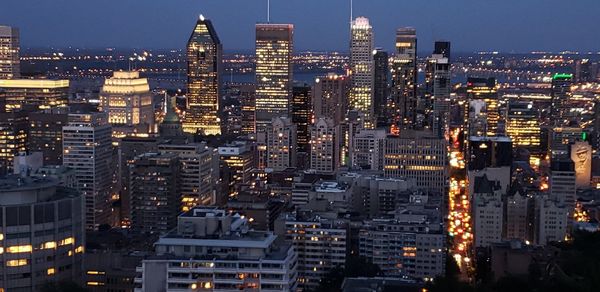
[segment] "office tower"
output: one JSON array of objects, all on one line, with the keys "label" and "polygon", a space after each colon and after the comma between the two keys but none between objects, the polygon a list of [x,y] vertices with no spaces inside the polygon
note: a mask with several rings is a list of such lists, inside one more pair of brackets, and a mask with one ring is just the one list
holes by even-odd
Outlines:
[{"label": "office tower", "polygon": [[176,225],[177,216],[180,212],[181,206],[179,187],[179,175],[180,163],[177,154],[172,153],[168,154],[147,153],[136,157],[130,167],[131,220],[131,227],[134,232],[143,233],[154,233],[163,234],[173,229]]},{"label": "office tower", "polygon": [[374,76],[373,99],[375,118],[377,121],[377,126],[387,126],[391,121],[387,120],[392,112],[388,108],[388,101],[389,89],[388,85],[389,63],[388,53],[379,48],[375,49],[373,54],[374,64]]},{"label": "office tower", "polygon": [[392,71],[392,94],[396,109],[396,118],[399,125],[404,128],[414,128],[416,120],[417,94],[417,46],[416,29],[407,27],[397,29],[396,34],[396,51],[393,59],[391,73]]},{"label": "office tower", "polygon": [[451,85],[451,79],[450,46],[450,42],[444,42],[436,41],[434,47],[434,52],[427,60],[425,71],[425,99],[424,104],[427,110],[430,115],[429,119],[433,132],[439,137],[443,137],[449,120]]},{"label": "office tower", "polygon": [[383,170],[383,155],[384,141],[386,137],[386,133],[384,129],[369,129],[360,131],[352,136],[352,143],[350,149],[350,154],[351,166],[357,168],[368,170]]},{"label": "office tower", "polygon": [[573,74],[560,74],[558,73],[552,76],[551,93],[551,98],[552,102],[551,104],[552,114],[551,118],[554,122],[553,124],[557,126],[562,126],[569,123],[570,112],[569,101],[572,95],[571,90],[571,86],[573,82]]},{"label": "office tower", "polygon": [[20,40],[19,29],[17,28],[5,26],[0,26],[0,79],[11,79],[20,77]]},{"label": "office tower", "polygon": [[83,264],[83,254],[85,243],[83,203],[84,199],[80,193],[73,189],[60,186],[57,180],[50,178],[37,178],[13,176],[8,176],[0,179],[0,212],[2,212],[3,240],[1,244],[4,260],[0,271],[4,275],[0,281],[0,286],[7,291],[41,291],[48,282],[72,281],[82,278]]},{"label": "office tower", "polygon": [[17,153],[26,151],[26,147],[28,127],[27,113],[25,111],[9,112],[0,112],[0,175],[14,172],[13,171],[13,163],[14,157]]},{"label": "office tower", "polygon": [[418,213],[391,219],[377,219],[365,221],[359,230],[359,255],[366,258],[370,262],[379,266],[385,276],[390,277],[409,277],[428,281],[444,274],[446,250],[445,244],[446,236],[439,219],[433,218],[425,214]]},{"label": "office tower", "polygon": [[506,119],[506,129],[507,135],[512,139],[514,147],[523,147],[533,151],[540,150],[541,131],[540,124],[540,115],[538,111],[534,106],[533,102],[514,100],[510,100],[508,104]]},{"label": "office tower", "polygon": [[434,191],[443,194],[446,188],[446,182],[448,178],[447,164],[448,160],[447,155],[447,141],[443,138],[438,138],[425,132],[408,131],[404,131],[401,136],[389,136],[385,139],[383,168],[385,177],[414,179],[418,188]]},{"label": "office tower", "polygon": [[580,59],[575,61],[575,81],[578,82],[589,82],[593,81],[597,78],[596,77],[593,73],[592,68],[592,62],[588,59]]},{"label": "office tower", "polygon": [[312,99],[311,87],[306,84],[302,86],[294,86],[293,89],[292,105],[291,103],[292,111],[291,113],[292,121],[297,127],[297,151],[308,153],[310,146],[309,144],[310,140],[310,125],[312,122],[312,107],[311,103]]},{"label": "office tower", "polygon": [[314,119],[324,118],[332,119],[335,125],[340,124],[345,118],[347,103],[349,82],[347,77],[333,73],[329,73],[328,75],[320,78],[317,78],[313,87],[313,97],[312,102]]},{"label": "office tower", "polygon": [[347,241],[347,222],[336,218],[329,218],[317,212],[307,212],[305,211],[292,214],[285,214],[276,220],[275,227],[275,233],[280,236],[285,236],[287,242],[291,242],[298,257],[298,284],[300,287],[308,290],[317,288],[321,280],[334,268],[344,268],[346,259]]},{"label": "office tower", "polygon": [[267,147],[267,167],[275,171],[280,171],[297,166],[296,165],[297,141],[296,135],[297,131],[297,127],[292,122],[290,118],[273,118],[271,124],[267,126],[267,131],[266,135],[267,141],[266,145]]},{"label": "office tower", "polygon": [[373,77],[374,69],[373,48],[374,39],[372,26],[369,23],[368,18],[362,17],[358,17],[352,22],[351,27],[350,58],[351,83],[350,85],[348,110],[353,110],[362,113],[366,127],[371,129],[374,125],[373,89],[374,81]]},{"label": "office tower", "polygon": [[255,85],[241,85],[239,88],[239,96],[238,98],[240,103],[242,119],[241,120],[242,127],[241,128],[241,134],[251,134],[256,132],[255,127],[256,94],[255,92],[256,90]]},{"label": "office tower", "polygon": [[183,127],[179,116],[175,110],[175,97],[168,97],[165,105],[166,107],[166,113],[163,121],[159,124],[158,128],[158,132],[160,137],[166,140],[181,142],[188,141],[183,131]]},{"label": "office tower", "polygon": [[133,165],[136,157],[146,153],[156,153],[158,150],[158,146],[160,138],[154,137],[143,137],[129,136],[121,139],[119,143],[119,152],[118,165],[120,176],[120,182],[121,188],[119,193],[120,199],[120,213],[121,225],[128,226],[131,222],[131,202],[130,179],[130,165]]},{"label": "office tower", "polygon": [[36,109],[47,109],[57,107],[62,107],[68,105],[69,87],[69,80],[24,79],[16,80],[0,80],[0,111],[15,111],[26,107]]},{"label": "office tower", "polygon": [[545,196],[535,196],[535,207],[534,224],[535,228],[534,237],[534,243],[541,245],[545,245],[551,242],[560,242],[566,240],[568,230],[568,226],[571,218],[569,210],[563,203]]},{"label": "office tower", "polygon": [[451,43],[448,41],[435,41],[434,46],[434,50],[433,54],[438,54],[443,56],[444,58],[451,59]]},{"label": "office tower", "polygon": [[512,164],[512,142],[510,138],[506,137],[470,137],[469,142],[469,150],[466,158],[468,162],[469,170],[483,170],[486,168],[510,167]]},{"label": "office tower", "polygon": [[[480,117],[484,124],[483,129],[483,134],[489,136],[498,136],[498,123],[500,119],[499,106],[496,81],[496,78],[486,78],[468,77],[467,82],[467,96],[469,108],[467,112],[469,115],[468,119],[469,125],[469,131],[473,134],[475,127],[474,122]],[[474,106],[479,103],[481,105]]]},{"label": "office tower", "polygon": [[27,150],[31,152],[43,152],[43,161],[45,165],[62,165],[63,150],[62,137],[62,127],[68,124],[68,108],[56,108],[33,112],[28,113],[29,126],[27,138]]},{"label": "office tower", "polygon": [[343,173],[338,176],[338,181],[349,184],[354,184],[352,197],[353,199],[353,209],[361,215],[373,218],[379,215],[397,210],[400,206],[401,198],[405,198],[417,188],[414,180],[399,178],[387,178],[376,175],[362,175],[354,173]]},{"label": "office tower", "polygon": [[234,141],[233,143],[227,144],[218,148],[220,159],[224,166],[226,174],[221,175],[227,179],[228,185],[229,197],[234,197],[238,195],[240,190],[243,186],[251,183],[251,174],[254,164],[254,152],[249,142],[241,141]]},{"label": "office tower", "polygon": [[197,205],[208,205],[213,204],[217,200],[216,196],[221,194],[216,194],[217,183],[219,179],[219,159],[217,149],[209,147],[204,143],[188,144],[165,143],[158,146],[159,153],[163,154],[174,153],[178,155],[181,163],[179,186],[179,190],[181,194],[182,210],[186,211]]},{"label": "office tower", "polygon": [[360,132],[364,130],[364,115],[356,111],[348,111],[348,112],[344,120],[339,124],[337,129],[336,136],[337,144],[340,150],[340,164],[347,166],[353,165],[352,162],[352,153],[353,149],[354,137]]},{"label": "office tower", "polygon": [[336,172],[339,166],[339,162],[338,159],[339,155],[336,143],[335,135],[336,129],[332,120],[330,119],[320,118],[315,121],[311,128],[310,153],[310,168],[318,173],[327,174],[331,174]]},{"label": "office tower", "polygon": [[551,155],[551,158],[562,158],[568,156],[570,147],[569,145],[581,140],[586,140],[581,138],[587,137],[587,132],[584,132],[582,128],[576,125],[572,126],[568,126],[556,127],[550,129],[550,134],[548,146],[549,146],[549,151]]},{"label": "office tower", "polygon": [[86,229],[97,229],[100,225],[109,223],[111,212],[110,200],[112,152],[111,128],[106,113],[95,112],[87,113],[69,113],[68,124],[63,127],[63,165],[75,170],[77,182],[77,189],[81,192],[85,199]]},{"label": "office tower", "polygon": [[140,78],[139,72],[133,71],[115,71],[112,77],[105,80],[99,94],[100,99],[99,110],[107,113],[109,122],[113,128],[113,136],[118,137],[122,137],[133,134],[146,134],[155,132],[155,123],[153,99],[148,82],[147,78]]},{"label": "office tower", "polygon": [[183,127],[184,131],[192,134],[199,133],[205,135],[221,135],[221,123],[219,117],[219,107],[221,88],[222,45],[211,22],[200,15],[195,27],[189,39],[187,46],[187,107]]},{"label": "office tower", "polygon": [[139,291],[165,291],[196,290],[219,291],[246,290],[275,291],[297,291],[297,256],[291,244],[281,242],[272,232],[249,230],[248,219],[237,214],[230,214],[223,210],[195,208],[178,217],[177,228],[154,243],[157,257],[143,260],[135,281],[140,286]]},{"label": "office tower", "polygon": [[577,185],[575,165],[571,159],[555,159],[551,164],[549,179],[548,184],[549,182],[550,199],[555,201],[560,205],[565,207],[571,219],[576,203],[577,197],[576,193]]},{"label": "office tower", "polygon": [[273,118],[286,117],[290,116],[293,81],[293,65],[292,61],[293,51],[293,24],[256,24],[256,95],[255,104],[256,108],[255,119],[255,127],[257,132],[264,132],[267,126]]}]

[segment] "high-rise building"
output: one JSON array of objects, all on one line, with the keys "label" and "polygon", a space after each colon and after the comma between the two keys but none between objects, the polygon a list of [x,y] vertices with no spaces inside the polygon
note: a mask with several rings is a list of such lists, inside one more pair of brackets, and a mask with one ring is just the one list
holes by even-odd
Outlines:
[{"label": "high-rise building", "polygon": [[490,167],[498,168],[499,167],[510,167],[512,164],[512,142],[510,138],[506,137],[470,137],[469,142],[469,152],[466,158],[467,158],[469,170],[483,170]]},{"label": "high-rise building", "polygon": [[139,270],[140,276],[135,279],[136,292],[149,292],[190,290],[221,291],[245,290],[274,291],[297,291],[297,256],[291,244],[282,242],[272,232],[249,230],[248,219],[238,214],[230,214],[223,210],[195,208],[178,217],[177,228],[159,239],[155,244],[157,257],[144,259]]},{"label": "high-rise building", "polygon": [[438,42],[435,42],[435,48],[433,54],[427,60],[425,71],[425,96],[424,105],[429,116],[430,125],[433,131],[438,137],[442,137],[445,133],[445,129],[449,121],[451,83],[450,42]]},{"label": "high-rise building", "polygon": [[275,171],[281,171],[296,166],[297,140],[296,136],[297,132],[296,127],[292,122],[290,118],[285,118],[273,118],[271,124],[267,126],[267,130],[266,134],[267,138],[267,167]]},{"label": "high-rise building", "polygon": [[312,121],[312,107],[311,103],[312,99],[311,87],[306,84],[302,86],[294,86],[293,89],[292,105],[291,103],[292,110],[291,114],[292,122],[297,126],[297,151],[307,153],[310,147],[309,143],[311,138],[310,133],[310,125]]},{"label": "high-rise building", "polygon": [[568,209],[564,204],[560,202],[545,196],[535,196],[535,207],[534,223],[535,227],[534,238],[534,242],[539,245],[545,245],[551,242],[558,242],[566,240],[568,226],[571,218],[569,214]]},{"label": "high-rise building", "polygon": [[556,126],[563,126],[569,122],[570,113],[570,109],[569,102],[572,95],[571,90],[571,86],[573,82],[573,74],[562,74],[556,73],[552,78],[551,93],[552,107],[552,119]]},{"label": "high-rise building", "polygon": [[136,157],[146,153],[156,153],[158,150],[159,138],[155,137],[143,137],[129,136],[131,137],[126,137],[120,140],[119,145],[119,156],[118,163],[119,161],[120,184],[121,186],[119,196],[120,194],[120,213],[121,225],[126,225],[131,223],[131,202],[130,179],[130,170],[129,166],[133,164]]},{"label": "high-rise building", "polygon": [[45,165],[62,165],[63,150],[62,137],[62,127],[68,124],[68,108],[55,108],[41,111],[31,112],[28,115],[29,125],[27,137],[27,150],[31,152],[43,152],[43,161]]},{"label": "high-rise building", "polygon": [[351,23],[350,60],[350,69],[351,73],[350,78],[351,82],[349,96],[349,101],[348,110],[352,110],[357,111],[363,114],[365,126],[369,128],[374,126],[374,115],[373,92],[374,78],[373,80],[374,64],[373,54],[374,42],[373,30],[367,17],[358,17]]},{"label": "high-rise building", "polygon": [[332,174],[337,171],[339,164],[338,156],[339,157],[335,136],[336,129],[331,119],[320,118],[315,121],[311,128],[310,153],[310,168],[318,173],[328,174]]},{"label": "high-rise building", "polygon": [[[498,123],[500,119],[499,105],[496,80],[495,78],[486,78],[468,77],[467,82],[467,95],[468,101],[467,106],[471,106],[472,102],[476,101],[480,101],[484,107],[481,113],[484,116],[485,124],[484,134],[488,136],[498,136]],[[469,115],[469,122],[470,128],[474,127],[472,124],[475,118],[471,116],[474,110],[470,107],[468,111]]]},{"label": "high-rise building", "polygon": [[592,69],[592,63],[590,59],[580,59],[575,61],[575,81],[578,82],[587,82],[594,81],[596,78]]},{"label": "high-rise building", "polygon": [[255,101],[256,109],[256,131],[260,132],[264,132],[267,126],[273,118],[290,116],[293,81],[293,66],[292,62],[293,50],[293,24],[257,24],[256,27],[256,97]]},{"label": "high-rise building", "polygon": [[539,111],[534,106],[533,102],[513,100],[510,100],[508,104],[506,119],[506,129],[507,135],[512,139],[514,147],[523,147],[532,150],[540,150],[541,139],[540,116]]},{"label": "high-rise building", "polygon": [[27,114],[25,111],[7,112],[0,112],[0,175],[12,173],[13,167],[14,156],[20,152],[26,151],[28,126]]},{"label": "high-rise building", "polygon": [[131,220],[131,227],[133,231],[141,233],[154,233],[163,234],[174,228],[176,224],[177,217],[181,209],[181,202],[179,188],[179,173],[180,165],[178,156],[173,153],[167,154],[147,153],[136,157],[130,167]]},{"label": "high-rise building", "polygon": [[0,26],[0,79],[11,79],[20,77],[20,38],[19,29],[17,28],[6,26]]},{"label": "high-rise building", "polygon": [[342,75],[338,75],[334,73],[330,73],[326,76],[317,78],[313,87],[313,97],[312,102],[314,119],[325,118],[332,119],[335,125],[339,125],[344,120],[346,112],[348,95],[348,78]]},{"label": "high-rise building", "polygon": [[216,190],[219,177],[219,160],[217,148],[208,147],[205,143],[187,144],[166,143],[158,146],[159,153],[163,154],[174,153],[178,155],[181,164],[179,184],[179,188],[182,204],[182,210],[186,211],[197,205],[206,205],[215,204],[217,195]]},{"label": "high-rise building", "polygon": [[24,79],[14,79],[12,80],[0,80],[0,111],[15,111],[26,107],[36,109],[47,109],[57,107],[62,107],[68,105],[69,87],[69,80]]},{"label": "high-rise building", "polygon": [[129,72],[119,71],[114,71],[113,77],[106,79],[99,95],[100,99],[99,110],[107,113],[109,122],[113,128],[113,136],[118,137],[123,137],[130,134],[146,134],[155,132],[155,121],[153,100],[147,78],[140,78],[139,72],[133,71]]},{"label": "high-rise building", "polygon": [[238,195],[242,186],[251,183],[251,174],[254,164],[254,152],[248,142],[240,141],[234,141],[233,143],[218,147],[218,150],[221,161],[224,165],[227,173],[221,176],[227,178],[228,185],[229,197],[234,197]]},{"label": "high-rise building", "polygon": [[474,243],[475,247],[487,247],[492,244],[501,242],[503,240],[504,206],[502,199],[502,190],[495,180],[488,180],[488,176],[484,175],[479,177],[475,177],[471,182],[473,186],[471,195],[472,201],[472,209],[471,216],[473,220],[473,229]]},{"label": "high-rise building", "polygon": [[108,224],[111,213],[110,198],[112,159],[112,149],[111,128],[106,113],[95,112],[87,113],[70,113],[68,119],[68,124],[63,127],[63,165],[74,169],[77,182],[77,188],[85,198],[86,229],[96,229],[103,224]]},{"label": "high-rise building", "polygon": [[256,102],[255,85],[241,85],[239,88],[239,99],[241,110],[241,134],[251,134],[256,132],[255,125],[256,106]]},{"label": "high-rise building", "polygon": [[278,236],[285,236],[287,241],[292,243],[297,254],[298,258],[298,285],[305,289],[314,289],[318,287],[321,280],[326,276],[328,272],[337,267],[343,268],[346,260],[347,238],[347,222],[336,218],[324,218],[323,214],[308,212],[299,212],[294,214],[285,214],[276,220],[275,225],[275,231]]},{"label": "high-rise building", "polygon": [[219,107],[221,86],[222,46],[215,30],[211,22],[200,15],[195,27],[189,39],[187,46],[187,107],[183,127],[185,132],[194,134],[199,133],[206,135],[217,135],[221,134],[221,124],[219,116]]},{"label": "high-rise building", "polygon": [[79,192],[73,189],[59,186],[58,180],[46,177],[38,178],[11,176],[0,178],[0,212],[5,215],[0,219],[3,227],[1,245],[4,259],[0,271],[3,276],[0,280],[0,286],[7,291],[41,291],[49,282],[76,281],[83,276],[83,255],[85,244],[85,214],[83,210],[84,199]]},{"label": "high-rise building", "polygon": [[384,154],[384,164],[383,168],[385,177],[414,179],[418,188],[434,191],[441,194],[445,193],[448,176],[447,164],[448,160],[447,153],[447,141],[443,138],[438,138],[426,132],[407,131],[403,131],[401,136],[389,136],[385,139]]},{"label": "high-rise building", "polygon": [[390,122],[389,117],[392,112],[388,108],[388,103],[389,87],[388,83],[389,67],[389,58],[387,52],[379,48],[375,49],[373,54],[374,64],[374,76],[373,99],[375,118],[377,122],[377,126],[387,126]]},{"label": "high-rise building", "polygon": [[383,151],[385,142],[384,141],[386,137],[386,133],[384,129],[368,129],[366,130],[362,130],[352,136],[352,141],[350,149],[350,165],[353,167],[368,170],[383,170]]},{"label": "high-rise building", "polygon": [[556,202],[561,206],[565,207],[568,214],[572,215],[575,208],[577,197],[577,190],[575,164],[569,159],[555,159],[551,164],[549,179],[549,183],[550,199]]},{"label": "high-rise building", "polygon": [[416,119],[417,95],[417,42],[416,31],[414,28],[406,27],[397,29],[396,34],[396,51],[393,59],[391,73],[392,71],[392,93],[395,106],[397,123],[404,128],[411,128],[415,126]]}]

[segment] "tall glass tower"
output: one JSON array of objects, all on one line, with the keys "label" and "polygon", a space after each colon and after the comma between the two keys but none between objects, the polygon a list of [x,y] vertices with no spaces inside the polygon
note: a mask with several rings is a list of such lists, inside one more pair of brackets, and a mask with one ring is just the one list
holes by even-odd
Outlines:
[{"label": "tall glass tower", "polygon": [[374,124],[373,89],[374,82],[373,75],[374,66],[373,51],[373,31],[368,19],[364,17],[358,17],[352,22],[351,29],[350,58],[351,80],[348,109],[356,111],[364,115],[366,128],[372,128]]},{"label": "tall glass tower", "polygon": [[219,117],[220,83],[222,59],[222,45],[211,22],[200,15],[195,27],[188,42],[187,49],[187,108],[183,124],[183,131],[190,133],[199,133],[205,135],[219,135],[221,132],[221,126]]},{"label": "tall glass tower", "polygon": [[404,128],[413,128],[416,120],[417,94],[417,62],[416,58],[417,46],[416,29],[407,27],[405,28],[399,28],[396,33],[396,54],[393,60],[392,69],[392,76],[393,86],[392,90],[397,111],[397,121],[400,126]]},{"label": "tall glass tower", "polygon": [[263,132],[270,123],[273,118],[284,117],[289,117],[291,109],[290,106],[292,96],[293,82],[293,67],[292,63],[293,49],[293,24],[257,24],[256,27],[256,95],[256,132]]}]

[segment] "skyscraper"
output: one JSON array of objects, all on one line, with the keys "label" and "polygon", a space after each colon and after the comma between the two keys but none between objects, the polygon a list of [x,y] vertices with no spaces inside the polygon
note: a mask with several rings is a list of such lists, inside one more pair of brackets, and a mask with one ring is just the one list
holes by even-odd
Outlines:
[{"label": "skyscraper", "polygon": [[514,147],[524,147],[533,150],[539,149],[541,141],[540,115],[538,110],[534,106],[533,102],[514,100],[510,100],[508,106],[506,120],[506,127],[507,135],[512,139]]},{"label": "skyscraper", "polygon": [[113,73],[113,77],[106,79],[100,93],[100,110],[108,113],[108,121],[113,127],[113,136],[122,137],[128,134],[138,133],[147,134],[155,131],[154,107],[152,101],[152,96],[147,78],[140,78],[139,72],[128,72],[118,71]]},{"label": "skyscraper", "polygon": [[[485,121],[485,135],[490,136],[496,136],[498,134],[498,123],[500,119],[498,95],[496,85],[497,87],[496,79],[492,77],[488,78],[468,77],[467,82],[467,96],[470,104],[474,101],[482,101],[485,109],[482,114]],[[474,128],[473,122],[475,121],[473,116],[469,118],[470,128]],[[472,108],[469,109],[469,114],[473,114]]]},{"label": "skyscraper", "polygon": [[296,158],[297,151],[296,147],[297,143],[297,127],[293,124],[289,118],[274,118],[267,128],[267,150],[268,154],[267,161],[267,167],[272,169],[275,171],[280,171],[297,166],[296,165]]},{"label": "skyscraper", "polygon": [[375,117],[378,126],[384,126],[388,124],[388,119],[390,111],[387,110],[388,88],[388,82],[389,66],[388,53],[379,48],[374,50],[373,58],[374,60],[374,81],[373,98]]},{"label": "skyscraper", "polygon": [[5,79],[20,78],[20,61],[19,57],[20,49],[20,37],[18,28],[4,26],[0,26],[0,79]]},{"label": "skyscraper", "polygon": [[416,61],[417,45],[416,31],[414,28],[407,27],[396,30],[396,53],[393,59],[392,68],[392,92],[397,113],[397,121],[399,125],[405,128],[413,128],[416,120],[417,94],[417,59]]},{"label": "skyscraper", "polygon": [[309,145],[310,141],[310,132],[309,125],[311,124],[312,116],[312,105],[311,107],[312,96],[311,87],[306,84],[299,86],[293,86],[292,113],[292,122],[297,126],[297,135],[298,151],[303,152],[308,152],[310,147]]},{"label": "skyscraper", "polygon": [[68,103],[69,87],[69,80],[26,79],[19,79],[17,80],[0,80],[0,110],[11,111],[22,109],[29,105],[30,108],[45,109],[66,106]]},{"label": "skyscraper", "polygon": [[63,165],[74,169],[77,182],[77,188],[85,198],[86,229],[96,229],[102,224],[108,224],[110,217],[110,201],[112,144],[111,137],[111,129],[106,113],[91,112],[87,113],[69,113],[69,123],[63,127]]},{"label": "skyscraper", "polygon": [[14,156],[20,152],[26,151],[26,145],[28,129],[27,113],[25,111],[5,112],[0,111],[0,176],[8,173],[12,173],[13,167]]},{"label": "skyscraper", "polygon": [[41,111],[31,112],[28,114],[29,124],[27,139],[27,150],[31,152],[43,152],[43,160],[45,165],[62,165],[63,150],[62,139],[62,129],[68,122],[68,108],[59,108],[49,109]]},{"label": "skyscraper", "polygon": [[321,118],[327,118],[332,119],[334,125],[338,125],[344,120],[346,112],[346,106],[348,91],[348,78],[345,76],[341,76],[331,73],[326,76],[316,79],[313,89],[313,101],[312,99],[313,112],[315,120]]},{"label": "skyscraper", "polygon": [[336,130],[332,120],[325,118],[321,118],[316,120],[314,124],[311,128],[311,139],[310,144],[311,148],[310,153],[310,168],[318,173],[331,174],[338,170],[339,164],[339,155],[336,143],[335,134]]},{"label": "skyscraper", "polygon": [[369,23],[368,18],[362,17],[358,17],[352,22],[351,27],[350,57],[351,83],[349,95],[349,104],[348,109],[357,111],[364,114],[365,124],[368,127],[373,127],[374,110],[373,106],[373,87],[374,83],[373,76],[373,45],[374,39],[372,26]]},{"label": "skyscraper", "polygon": [[439,54],[446,58],[450,59],[451,57],[451,47],[450,42],[446,41],[436,41],[434,44],[434,50],[433,54]]},{"label": "skyscraper", "polygon": [[293,81],[293,67],[292,63],[293,47],[293,24],[257,24],[256,27],[256,98],[256,132],[264,132],[268,123],[274,118],[290,116]]},{"label": "skyscraper", "polygon": [[570,110],[569,105],[569,100],[572,94],[570,88],[573,82],[573,74],[555,74],[552,78],[551,96],[552,104],[552,117],[556,126],[562,126],[568,123],[569,114]]},{"label": "skyscraper", "polygon": [[221,134],[221,126],[219,117],[220,83],[220,77],[222,61],[222,45],[211,22],[200,15],[195,27],[189,39],[187,46],[187,108],[183,126],[184,131],[188,133],[200,133],[204,135],[217,135]]}]

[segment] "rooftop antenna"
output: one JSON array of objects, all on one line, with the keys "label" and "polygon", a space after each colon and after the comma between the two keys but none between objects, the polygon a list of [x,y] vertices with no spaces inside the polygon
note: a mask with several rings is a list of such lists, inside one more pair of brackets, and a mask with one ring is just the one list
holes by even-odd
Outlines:
[{"label": "rooftop antenna", "polygon": [[353,0],[350,0],[350,24],[352,24],[353,18]]},{"label": "rooftop antenna", "polygon": [[267,23],[270,23],[270,0],[267,0]]}]

